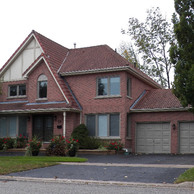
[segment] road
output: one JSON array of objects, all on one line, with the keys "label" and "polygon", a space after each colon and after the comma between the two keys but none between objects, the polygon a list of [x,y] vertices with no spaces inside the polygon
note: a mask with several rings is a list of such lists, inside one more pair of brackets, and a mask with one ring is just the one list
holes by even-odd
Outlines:
[{"label": "road", "polygon": [[86,184],[64,183],[51,182],[49,183],[45,182],[13,181],[0,181],[0,193],[3,194],[37,194],[54,194],[52,193],[61,194],[67,193],[70,194],[83,194],[97,194],[101,193],[104,194],[108,193],[115,194],[129,194],[133,193],[140,194],[150,194],[154,193],[165,194],[192,194],[194,193],[194,189],[189,188],[171,187],[166,186],[166,187],[141,186],[135,185],[128,186],[109,184],[105,185],[95,184]]}]

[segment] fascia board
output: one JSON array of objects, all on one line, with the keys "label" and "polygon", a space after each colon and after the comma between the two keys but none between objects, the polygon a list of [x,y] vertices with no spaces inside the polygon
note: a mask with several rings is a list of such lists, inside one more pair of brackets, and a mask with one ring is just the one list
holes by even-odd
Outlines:
[{"label": "fascia board", "polygon": [[130,112],[133,113],[149,112],[178,112],[183,111],[187,111],[191,108],[187,108],[182,107],[178,108],[162,108],[148,109],[130,109]]}]

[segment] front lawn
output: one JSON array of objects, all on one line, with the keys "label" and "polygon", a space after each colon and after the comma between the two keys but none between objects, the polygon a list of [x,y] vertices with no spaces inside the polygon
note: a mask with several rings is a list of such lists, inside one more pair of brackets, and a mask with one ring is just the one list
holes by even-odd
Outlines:
[{"label": "front lawn", "polygon": [[3,175],[15,172],[18,172],[32,169],[46,167],[56,165],[60,162],[84,162],[88,160],[84,158],[72,157],[43,157],[45,156],[37,157],[31,157],[19,156],[13,157],[15,156],[3,157],[5,156],[1,157],[0,158],[0,175]]},{"label": "front lawn", "polygon": [[192,169],[189,169],[179,176],[175,182],[175,183],[179,183],[189,181],[194,181],[194,168],[190,168]]}]

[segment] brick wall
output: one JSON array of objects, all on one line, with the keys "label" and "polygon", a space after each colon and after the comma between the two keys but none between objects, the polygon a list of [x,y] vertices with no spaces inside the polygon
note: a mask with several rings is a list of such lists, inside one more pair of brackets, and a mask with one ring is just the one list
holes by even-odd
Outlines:
[{"label": "brick wall", "polygon": [[[96,113],[120,113],[120,136],[123,143],[127,143],[125,141],[127,125],[127,112],[129,112],[129,108],[132,104],[137,98],[145,89],[149,90],[151,87],[128,73],[123,71],[118,72],[104,73],[72,76],[67,76],[66,79],[70,86],[73,92],[81,105],[83,109],[82,119],[82,123],[84,123],[85,117],[83,117],[87,114]],[[120,92],[121,96],[117,97],[97,98],[97,78],[106,77],[110,76],[120,76]],[[129,76],[132,80],[132,98],[127,98],[127,79]]]}]

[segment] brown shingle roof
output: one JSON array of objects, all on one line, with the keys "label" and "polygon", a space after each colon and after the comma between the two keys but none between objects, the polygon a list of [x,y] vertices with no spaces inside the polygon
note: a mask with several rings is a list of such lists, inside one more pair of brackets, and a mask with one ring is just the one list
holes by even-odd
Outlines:
[{"label": "brown shingle roof", "polygon": [[134,110],[139,109],[155,109],[176,108],[180,108],[182,107],[179,100],[178,99],[172,92],[170,89],[155,89],[151,90],[146,92],[146,93],[133,108]]}]

